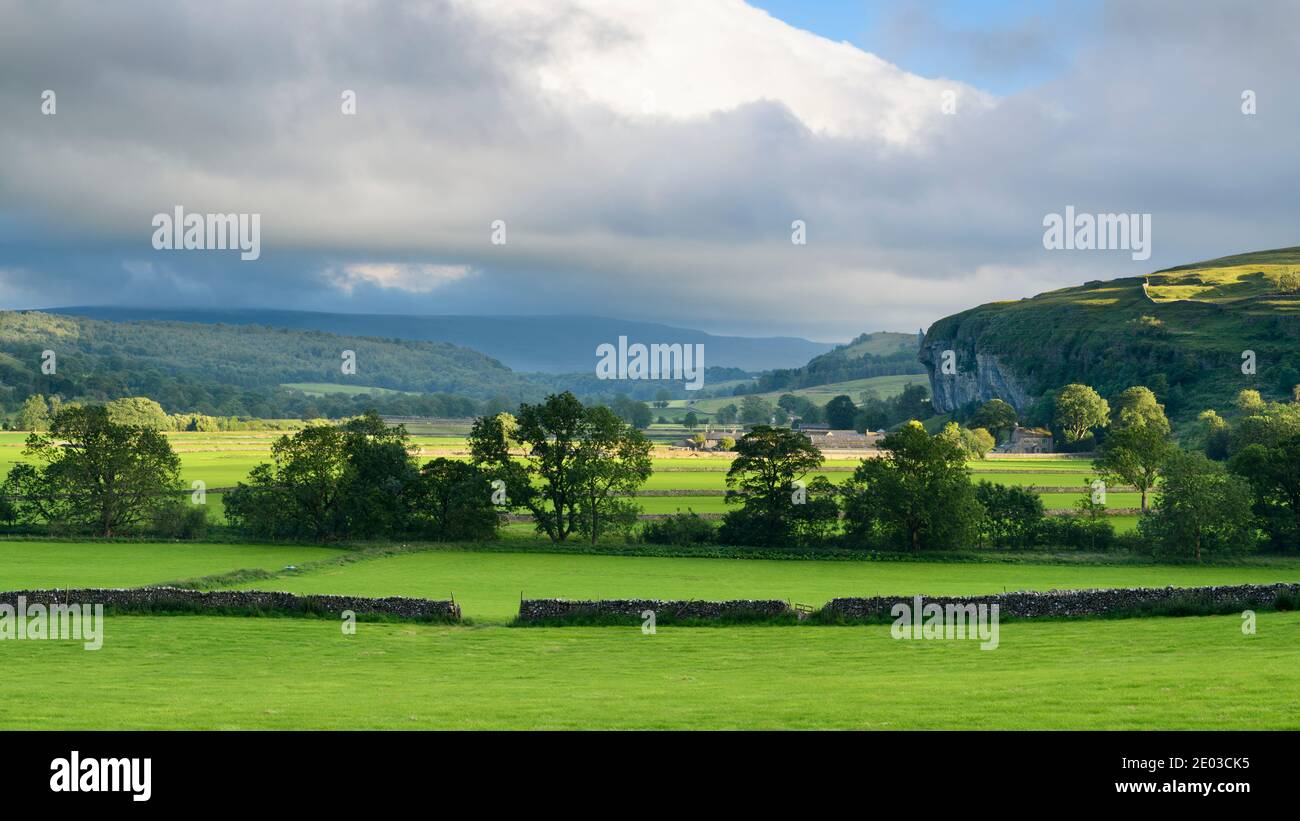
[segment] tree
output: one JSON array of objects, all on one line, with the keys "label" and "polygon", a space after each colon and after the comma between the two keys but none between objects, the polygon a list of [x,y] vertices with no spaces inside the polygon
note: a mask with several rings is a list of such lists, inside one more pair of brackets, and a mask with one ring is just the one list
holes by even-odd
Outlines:
[{"label": "tree", "polygon": [[846,430],[853,429],[858,410],[849,396],[840,394],[828,401],[825,407],[825,417],[830,428],[837,430]]},{"label": "tree", "polygon": [[305,538],[318,541],[395,535],[407,531],[409,502],[405,496],[418,479],[409,438],[403,426],[389,427],[373,411],[339,425],[312,424],[292,435],[281,436],[271,447],[272,462],[259,464],[225,498],[226,517],[236,526],[262,536],[281,538]]},{"label": "tree", "polygon": [[39,394],[33,394],[25,400],[16,420],[18,429],[35,432],[47,430],[51,416],[45,397]]},{"label": "tree", "polygon": [[1077,442],[1095,428],[1105,426],[1108,422],[1109,407],[1107,402],[1090,387],[1080,384],[1071,384],[1066,386],[1057,394],[1055,404],[1055,421],[1068,442]]},{"label": "tree", "polygon": [[343,467],[336,496],[344,533],[349,536],[370,538],[400,534],[407,529],[408,502],[402,497],[418,478],[415,459],[416,449],[410,442],[404,426],[390,426],[372,410],[362,415],[348,420],[341,426]]},{"label": "tree", "polygon": [[973,491],[965,465],[966,455],[961,447],[944,438],[930,436],[919,422],[912,422],[882,440],[883,457],[863,460],[850,479],[841,486],[847,535],[849,542],[913,551],[963,548],[975,542],[982,513]]},{"label": "tree", "polygon": [[1141,533],[1170,551],[1181,552],[1190,548],[1195,559],[1201,561],[1203,552],[1235,552],[1249,549],[1255,538],[1255,524],[1251,511],[1251,489],[1245,480],[1231,474],[1221,465],[1198,453],[1174,452],[1166,461],[1162,483],[1151,515],[1145,517],[1138,523]]},{"label": "tree", "polygon": [[769,403],[756,396],[751,395],[745,397],[742,401],[738,420],[744,425],[767,425],[773,414],[773,406]]},{"label": "tree", "polygon": [[1142,511],[1147,509],[1148,493],[1155,484],[1162,466],[1173,450],[1167,440],[1170,426],[1163,409],[1152,392],[1144,387],[1131,387],[1120,394],[1116,403],[1110,432],[1101,445],[1099,458],[1094,461],[1094,467],[1108,482],[1132,484],[1140,491]]},{"label": "tree", "polygon": [[1261,410],[1266,406],[1259,391],[1251,389],[1242,389],[1238,394],[1234,402],[1235,406],[1242,412],[1251,413]]},{"label": "tree", "polygon": [[983,459],[995,444],[994,438],[988,431],[981,428],[972,429],[962,428],[957,422],[948,422],[938,435],[942,438],[961,448],[969,458]]},{"label": "tree", "polygon": [[738,411],[737,407],[734,403],[725,405],[718,410],[715,415],[715,419],[720,423],[725,424],[730,424],[736,422],[738,418]]},{"label": "tree", "polygon": [[[564,542],[574,531],[596,540],[608,527],[626,520],[629,507],[619,494],[632,493],[649,475],[649,443],[640,432],[629,429],[608,410],[600,407],[586,408],[569,392],[549,396],[540,404],[521,404],[514,433],[510,437],[498,417],[477,419],[469,439],[473,462],[495,479],[505,481],[511,505],[529,510],[539,531],[555,542]],[[509,450],[513,443],[525,450],[522,460],[513,458]]]},{"label": "tree", "polygon": [[170,426],[170,421],[166,412],[158,402],[144,397],[127,397],[108,402],[106,407],[111,421],[120,424],[151,428],[157,430],[167,430]]},{"label": "tree", "polygon": [[1101,445],[1099,457],[1093,461],[1093,466],[1108,483],[1133,485],[1141,493],[1141,509],[1146,511],[1149,491],[1154,487],[1163,465],[1173,448],[1159,427],[1137,424],[1112,431]]},{"label": "tree", "polygon": [[1227,458],[1230,441],[1230,432],[1227,422],[1212,409],[1208,409],[1201,412],[1197,418],[1199,425],[1199,440],[1203,449],[1207,456],[1214,460],[1221,461]]},{"label": "tree", "polygon": [[826,484],[802,485],[807,474],[821,465],[825,458],[804,433],[759,424],[734,444],[736,455],[727,474],[727,503],[743,505],[727,514],[719,534],[722,543],[767,546],[783,546],[802,538],[821,534],[828,519],[833,522],[839,515]]},{"label": "tree", "polygon": [[651,444],[641,432],[626,425],[605,408],[587,408],[576,463],[578,477],[577,531],[595,544],[606,532],[628,532],[635,523],[641,508],[628,500],[652,473]]},{"label": "tree", "polygon": [[655,391],[653,405],[657,408],[662,409],[667,407],[672,397],[671,392],[666,389],[661,387]]},{"label": "tree", "polygon": [[684,417],[684,425],[689,430],[694,430],[699,424],[698,416],[692,411],[688,411]]},{"label": "tree", "polygon": [[1141,424],[1153,426],[1168,435],[1170,428],[1163,405],[1159,404],[1154,393],[1146,387],[1136,386],[1127,389],[1120,394],[1112,410],[1112,430]]},{"label": "tree", "polygon": [[1254,443],[1247,446],[1229,460],[1229,468],[1233,474],[1245,479],[1251,487],[1253,495],[1252,508],[1269,539],[1273,549],[1286,552],[1300,551],[1300,468],[1300,435],[1273,445]]},{"label": "tree", "polygon": [[975,487],[975,497],[984,510],[980,531],[983,541],[990,545],[1000,547],[1025,548],[1034,543],[1044,518],[1044,507],[1040,495],[1023,487],[980,481]]},{"label": "tree", "polygon": [[65,407],[53,421],[47,435],[33,434],[27,439],[25,452],[36,464],[19,464],[10,471],[4,490],[5,495],[22,497],[17,509],[23,519],[88,530],[100,536],[111,536],[140,529],[173,501],[183,488],[179,479],[180,461],[167,439],[155,430],[113,423],[103,406]]},{"label": "tree", "polygon": [[625,396],[618,396],[610,403],[609,407],[617,417],[639,429],[647,429],[653,421],[653,412],[647,403],[629,398]]},{"label": "tree", "polygon": [[996,398],[986,402],[978,408],[969,421],[969,426],[973,428],[983,428],[991,433],[1000,440],[1005,437],[1008,432],[1014,428],[1018,421],[1018,417],[1014,407],[1005,401]]},{"label": "tree", "polygon": [[893,400],[893,411],[891,424],[895,422],[925,419],[932,415],[934,411],[929,395],[929,390],[925,385],[917,383],[910,383],[904,387],[903,391]]},{"label": "tree", "polygon": [[487,474],[477,466],[457,459],[437,458],[425,463],[407,497],[413,531],[424,537],[440,541],[461,540],[488,540],[496,537],[501,518],[492,499],[493,488]]}]

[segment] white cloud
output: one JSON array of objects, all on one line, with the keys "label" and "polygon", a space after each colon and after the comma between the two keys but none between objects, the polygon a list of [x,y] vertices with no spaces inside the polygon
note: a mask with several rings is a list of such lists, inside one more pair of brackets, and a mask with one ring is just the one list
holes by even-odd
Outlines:
[{"label": "white cloud", "polygon": [[541,28],[547,32],[544,58],[530,68],[554,105],[595,103],[632,120],[700,118],[766,100],[784,105],[811,131],[828,136],[876,138],[900,145],[914,142],[941,116],[942,93],[952,90],[959,106],[990,107],[993,98],[963,83],[926,79],[909,73],[847,43],[837,43],[793,27],[737,0],[567,0],[513,0],[489,5],[475,0],[458,0],[462,10],[482,13],[483,21],[511,37]]},{"label": "white cloud", "polygon": [[337,288],[350,295],[358,285],[368,284],[387,290],[400,290],[415,294],[426,294],[446,285],[470,276],[473,272],[468,266],[392,263],[356,263],[328,269],[324,272],[325,278]]}]

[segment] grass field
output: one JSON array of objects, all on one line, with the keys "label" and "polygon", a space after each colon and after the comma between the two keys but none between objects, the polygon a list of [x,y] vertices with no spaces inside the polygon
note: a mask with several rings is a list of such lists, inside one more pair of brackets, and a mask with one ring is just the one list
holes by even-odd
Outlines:
[{"label": "grass field", "polygon": [[84,587],[132,587],[197,577],[240,569],[280,570],[286,566],[337,556],[342,552],[332,548],[303,546],[182,543],[130,543],[118,542],[0,541],[0,590]]},{"label": "grass field", "polygon": [[[755,394],[760,398],[773,404],[783,395],[788,393],[807,398],[816,403],[823,405],[836,395],[849,395],[857,404],[864,392],[869,392],[881,399],[887,399],[897,395],[909,384],[922,384],[928,386],[928,377],[923,374],[894,375],[865,378],[800,389],[777,391]],[[693,410],[710,414],[729,404],[740,405],[744,397],[734,396],[724,396],[693,400],[682,399],[670,401],[668,410]]]},{"label": "grass field", "polygon": [[414,395],[420,395],[416,392],[366,386],[329,383],[283,383],[281,387],[298,390],[310,396],[341,395],[359,395],[366,394],[374,396],[403,394]]},{"label": "grass field", "polygon": [[834,597],[886,594],[978,594],[1008,591],[1116,587],[1177,587],[1300,580],[1300,562],[1262,566],[1059,565],[1037,564],[820,561],[638,557],[542,553],[488,553],[435,550],[323,568],[305,573],[238,585],[239,589],[273,589],[299,593],[325,593],[370,596],[398,595],[439,599],[455,596],[467,618],[502,623],[515,617],[521,593],[530,598],[780,599],[819,606]]},{"label": "grass field", "polygon": [[[108,616],[102,650],[86,651],[75,641],[0,641],[0,686],[25,696],[0,702],[0,729],[361,728],[419,729],[914,728],[1299,728],[1300,613],[1260,613],[1257,635],[1243,636],[1237,616],[1003,623],[997,651],[981,651],[976,641],[893,641],[888,626],[663,628],[647,637],[637,627],[508,628],[521,591],[534,596],[706,598],[773,597],[818,604],[832,596],[883,593],[972,593],[1059,587],[1208,584],[1300,578],[1300,560],[1208,567],[733,560],[472,552],[437,550],[328,566],[240,587],[327,593],[445,597],[453,591],[473,626],[362,623],[348,636],[334,620],[199,616]],[[323,548],[0,541],[0,587],[127,586],[252,567],[270,569],[338,554]]]},{"label": "grass field", "polygon": [[24,697],[0,700],[1,729],[673,729],[1299,729],[1300,613],[1260,613],[1257,635],[1243,636],[1237,616],[1111,621],[1004,624],[997,651],[981,651],[975,641],[892,641],[888,626],[669,628],[644,636],[638,628],[476,628],[364,623],[349,637],[332,621],[223,617],[108,617],[102,650],[87,653],[75,642],[3,642],[0,687]]}]

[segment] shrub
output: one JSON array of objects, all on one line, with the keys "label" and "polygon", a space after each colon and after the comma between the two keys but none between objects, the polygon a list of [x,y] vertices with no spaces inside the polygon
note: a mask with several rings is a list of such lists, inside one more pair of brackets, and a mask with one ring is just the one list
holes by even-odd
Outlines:
[{"label": "shrub", "polygon": [[1044,515],[1043,503],[1038,494],[1021,487],[995,484],[981,480],[975,487],[975,497],[984,508],[984,514],[980,526],[981,539],[985,544],[1005,548],[1026,548],[1032,545],[1039,535]]},{"label": "shrub", "polygon": [[199,539],[206,534],[209,525],[206,506],[192,503],[187,499],[174,500],[158,507],[152,515],[149,527],[151,533],[165,539],[192,540]]},{"label": "shrub", "polygon": [[641,541],[652,544],[677,545],[700,545],[716,543],[718,532],[711,522],[702,518],[693,511],[689,510],[684,513],[679,512],[667,518],[649,521],[641,526]]},{"label": "shrub", "polygon": [[1113,526],[1108,522],[1075,515],[1045,516],[1040,522],[1038,539],[1044,546],[1092,551],[1108,551],[1114,549],[1117,543],[1116,535]]}]

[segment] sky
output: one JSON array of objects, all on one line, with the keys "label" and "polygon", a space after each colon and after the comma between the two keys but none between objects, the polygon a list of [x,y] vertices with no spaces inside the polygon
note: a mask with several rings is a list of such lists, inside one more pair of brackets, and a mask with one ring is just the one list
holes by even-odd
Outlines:
[{"label": "sky", "polygon": [[[1245,251],[1297,244],[1300,4],[1138,0],[1045,2],[800,2],[796,0],[430,0],[426,2],[0,2],[0,307],[25,308],[94,304],[445,314],[598,314],[732,333],[842,341],[868,330],[913,330],[973,305]],[[1149,259],[1127,251],[1045,249],[1044,219],[1070,206],[1079,212],[1149,214],[1152,227]],[[181,213],[258,215],[258,258],[244,260],[237,249],[157,249],[157,219]]]}]

